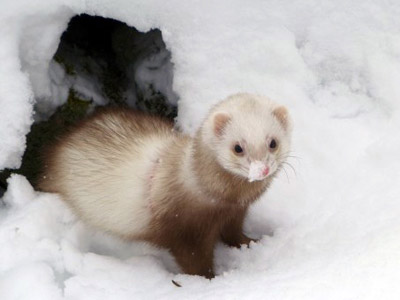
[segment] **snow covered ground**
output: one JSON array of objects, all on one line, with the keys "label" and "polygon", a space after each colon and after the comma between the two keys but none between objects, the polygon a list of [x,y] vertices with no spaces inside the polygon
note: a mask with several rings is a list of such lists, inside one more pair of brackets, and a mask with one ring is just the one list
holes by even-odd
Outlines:
[{"label": "snow covered ground", "polygon": [[[200,277],[178,274],[168,255],[141,243],[127,244],[95,232],[78,221],[56,196],[35,192],[24,177],[15,175],[9,179],[9,188],[0,203],[0,299],[201,299],[400,299],[400,137],[400,1],[355,1],[223,0],[219,1],[107,0],[2,0],[0,4],[0,168],[19,166],[27,132],[31,124],[34,101],[50,101],[52,94],[49,64],[70,18],[81,12],[117,19],[144,32],[155,27],[160,29],[174,64],[174,90],[179,96],[178,124],[188,133],[194,133],[210,106],[231,93],[245,91],[265,94],[289,107],[295,124],[292,164],[296,172],[288,168],[282,172],[269,191],[253,208],[246,222],[247,233],[262,239],[248,249],[232,249],[219,245],[216,250],[217,277],[210,281]],[[172,285],[172,279],[183,287]]]}]

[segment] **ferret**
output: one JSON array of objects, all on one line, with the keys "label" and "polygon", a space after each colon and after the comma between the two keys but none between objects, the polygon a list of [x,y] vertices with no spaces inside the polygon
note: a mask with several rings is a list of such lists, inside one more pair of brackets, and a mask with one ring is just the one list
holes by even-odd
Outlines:
[{"label": "ferret", "polygon": [[186,274],[200,275],[210,278],[214,277],[213,258],[214,247],[219,240],[228,245],[238,247],[242,244],[249,244],[252,239],[243,234],[243,222],[249,207],[270,185],[289,153],[291,130],[291,123],[287,109],[262,96],[243,93],[230,96],[213,107],[194,136],[190,137],[174,129],[174,122],[126,108],[111,108],[98,111],[78,125],[47,150],[44,161],[44,170],[39,182],[39,189],[46,192],[58,193],[72,208],[79,217],[94,227],[128,240],[141,240],[169,250],[182,270]]}]

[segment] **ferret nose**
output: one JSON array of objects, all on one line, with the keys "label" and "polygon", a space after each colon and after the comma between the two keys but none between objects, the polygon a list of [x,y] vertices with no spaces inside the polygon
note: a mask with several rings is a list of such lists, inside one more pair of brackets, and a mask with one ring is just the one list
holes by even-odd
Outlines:
[{"label": "ferret nose", "polygon": [[265,177],[266,176],[269,174],[269,168],[267,167],[266,166],[262,173]]}]

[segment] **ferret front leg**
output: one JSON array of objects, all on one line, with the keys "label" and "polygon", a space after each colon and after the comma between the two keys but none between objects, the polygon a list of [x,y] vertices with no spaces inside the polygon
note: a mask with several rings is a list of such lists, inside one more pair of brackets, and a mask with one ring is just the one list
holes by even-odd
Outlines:
[{"label": "ferret front leg", "polygon": [[197,244],[183,243],[181,244],[179,243],[170,248],[171,252],[184,273],[192,275],[198,275],[203,276],[210,279],[215,277],[213,265],[214,251],[214,243],[205,244],[201,245]]},{"label": "ferret front leg", "polygon": [[232,247],[240,248],[242,244],[249,245],[251,241],[257,242],[257,239],[252,239],[246,236],[243,232],[243,224],[245,216],[247,212],[247,209],[237,211],[222,227],[221,232],[221,238],[222,242]]}]

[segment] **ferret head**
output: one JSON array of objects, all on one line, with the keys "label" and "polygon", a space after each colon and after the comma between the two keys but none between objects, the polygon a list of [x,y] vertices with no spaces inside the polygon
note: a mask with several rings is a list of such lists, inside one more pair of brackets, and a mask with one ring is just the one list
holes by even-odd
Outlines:
[{"label": "ferret head", "polygon": [[288,113],[286,108],[276,104],[266,97],[248,94],[237,94],[231,96],[214,107],[204,124],[201,132],[203,140],[215,156],[216,160],[226,171],[252,181],[265,179],[276,172],[289,153],[291,129],[291,124]]}]

